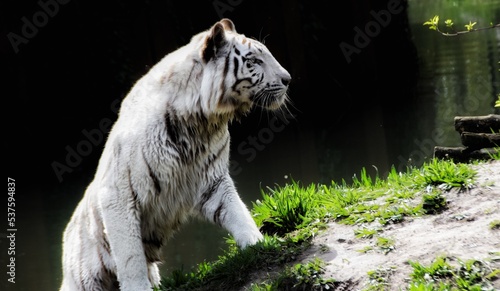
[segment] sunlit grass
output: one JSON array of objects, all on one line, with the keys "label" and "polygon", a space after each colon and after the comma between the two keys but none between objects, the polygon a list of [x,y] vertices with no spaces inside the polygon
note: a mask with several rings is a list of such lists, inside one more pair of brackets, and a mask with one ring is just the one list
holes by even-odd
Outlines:
[{"label": "sunlit grass", "polygon": [[335,287],[335,280],[331,279],[324,279],[322,276],[325,263],[319,259],[316,259],[310,262],[303,264],[300,263],[292,266],[285,267],[283,271],[279,272],[276,279],[255,284],[252,284],[250,290],[254,291],[281,290],[327,290]]},{"label": "sunlit grass", "polygon": [[489,153],[489,155],[492,160],[500,160],[500,147],[495,147],[493,153]]},{"label": "sunlit grass", "polygon": [[395,249],[395,243],[394,239],[385,237],[377,237],[376,244],[377,247],[385,254]]},{"label": "sunlit grass", "polygon": [[269,193],[262,192],[263,200],[258,200],[254,203],[252,212],[254,219],[262,232],[269,234],[275,234],[282,235],[301,228],[310,223],[315,216],[312,212],[317,208],[317,200],[314,196],[318,193],[314,184],[306,188],[303,187],[294,181],[292,184],[274,189],[268,189]]},{"label": "sunlit grass", "polygon": [[354,230],[355,236],[357,238],[364,238],[368,239],[371,238],[380,231],[381,231],[381,229],[373,228],[369,229],[371,228],[362,227],[364,228],[359,228]]},{"label": "sunlit grass", "polygon": [[375,270],[371,270],[367,272],[368,277],[370,282],[369,286],[363,289],[363,291],[383,291],[387,290],[389,278],[396,272],[396,268],[394,267],[380,267]]},{"label": "sunlit grass", "polygon": [[500,229],[500,220],[494,220],[489,223],[489,228],[493,230]]},{"label": "sunlit grass", "polygon": [[453,290],[475,290],[479,291],[496,290],[492,284],[491,281],[500,275],[500,270],[492,268],[487,261],[477,260],[473,259],[469,260],[465,260],[457,259],[455,264],[452,265],[450,258],[444,257],[437,257],[434,261],[427,266],[414,261],[409,262],[413,269],[411,276],[412,281],[409,286],[408,290],[415,291]]},{"label": "sunlit grass", "polygon": [[456,163],[450,161],[433,159],[432,161],[423,165],[420,175],[416,175],[416,183],[422,185],[427,185],[440,186],[445,189],[449,189],[453,187],[470,188],[473,184],[473,179],[476,173],[468,164]]}]

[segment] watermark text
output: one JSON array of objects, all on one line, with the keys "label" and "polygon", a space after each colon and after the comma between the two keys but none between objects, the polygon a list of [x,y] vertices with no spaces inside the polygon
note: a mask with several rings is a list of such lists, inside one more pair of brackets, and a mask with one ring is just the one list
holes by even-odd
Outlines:
[{"label": "watermark text", "polygon": [[8,277],[7,281],[11,283],[15,283],[16,277],[16,234],[17,230],[16,223],[16,201],[15,197],[16,191],[16,183],[15,179],[8,177],[7,192],[7,234],[6,238],[7,246],[7,252],[8,258],[6,267]]}]

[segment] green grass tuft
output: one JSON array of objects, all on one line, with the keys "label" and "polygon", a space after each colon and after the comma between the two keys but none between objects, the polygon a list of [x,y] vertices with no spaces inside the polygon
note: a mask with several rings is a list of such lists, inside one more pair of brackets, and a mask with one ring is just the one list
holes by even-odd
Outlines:
[{"label": "green grass tuft", "polygon": [[380,267],[377,269],[368,271],[368,275],[370,284],[367,288],[363,289],[363,291],[384,291],[387,289],[388,285],[389,278],[395,273],[396,269],[397,268],[390,266],[392,267]]},{"label": "green grass tuft", "polygon": [[489,227],[489,228],[493,230],[500,229],[500,220],[494,220],[490,222]]},{"label": "green grass tuft", "polygon": [[253,205],[252,213],[255,220],[262,232],[270,235],[275,234],[280,236],[303,227],[311,222],[313,216],[311,212],[316,208],[317,201],[313,198],[317,191],[314,185],[304,188],[294,181],[292,184],[274,189],[269,189],[269,195],[262,191],[263,200],[257,200]]},{"label": "green grass tuft", "polygon": [[446,199],[442,194],[441,192],[436,191],[432,191],[429,193],[427,193],[423,195],[423,209],[426,215],[427,214],[437,214],[447,209],[447,203]]},{"label": "green grass tuft", "polygon": [[395,249],[395,243],[394,239],[383,237],[377,237],[376,244],[377,247],[385,254],[386,254]]},{"label": "green grass tuft", "polygon": [[471,188],[473,185],[473,180],[476,174],[477,173],[466,164],[456,163],[450,161],[434,159],[433,160],[423,165],[421,172],[416,178],[416,182],[422,186],[439,186],[443,189],[447,190],[454,187],[465,188]]},{"label": "green grass tuft", "polygon": [[499,269],[492,269],[488,262],[474,259],[464,261],[457,258],[457,264],[451,265],[450,258],[444,257],[437,257],[430,265],[425,266],[417,262],[408,262],[413,268],[413,272],[411,275],[412,281],[409,286],[408,290],[430,290],[463,290],[492,291],[495,289],[491,281],[497,277],[499,273]]},{"label": "green grass tuft", "polygon": [[488,154],[492,160],[500,160],[500,147],[495,147],[493,153],[490,153]]},{"label": "green grass tuft", "polygon": [[331,288],[333,291],[337,283],[332,279],[325,279],[321,276],[324,273],[323,268],[325,263],[319,259],[315,259],[314,261],[304,264],[297,264],[292,266],[288,266],[280,273],[276,279],[269,282],[265,282],[257,284],[252,284],[251,289],[253,291],[276,290],[327,290]]},{"label": "green grass tuft", "polygon": [[371,238],[380,231],[382,230],[378,228],[376,229],[371,229],[364,227],[363,228],[355,229],[354,232],[356,237],[359,238],[363,238],[367,239]]}]

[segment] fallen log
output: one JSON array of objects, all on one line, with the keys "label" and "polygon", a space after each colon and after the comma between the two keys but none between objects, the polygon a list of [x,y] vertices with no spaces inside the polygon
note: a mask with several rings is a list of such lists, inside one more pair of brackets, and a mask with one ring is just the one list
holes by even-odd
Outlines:
[{"label": "fallen log", "polygon": [[456,116],[454,119],[455,130],[460,133],[464,132],[487,133],[491,133],[500,132],[500,115],[491,114],[484,116]]},{"label": "fallen log", "polygon": [[481,133],[461,132],[461,141],[463,145],[471,149],[491,148],[500,146],[500,134],[498,133],[492,134],[494,133]]},{"label": "fallen log", "polygon": [[455,162],[466,163],[472,160],[490,160],[492,155],[497,154],[497,149],[493,148],[486,148],[475,150],[469,148],[463,147],[446,147],[436,146],[434,149],[434,158],[441,159],[446,159],[446,160],[450,159]]}]

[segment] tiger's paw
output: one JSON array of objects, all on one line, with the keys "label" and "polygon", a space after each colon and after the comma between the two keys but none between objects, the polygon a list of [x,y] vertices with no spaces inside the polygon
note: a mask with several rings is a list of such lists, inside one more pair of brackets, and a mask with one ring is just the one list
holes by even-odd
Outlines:
[{"label": "tiger's paw", "polygon": [[264,240],[263,239],[263,235],[258,231],[254,231],[252,232],[247,233],[243,236],[236,240],[237,245],[242,249],[244,249],[248,247],[249,246],[254,245],[260,241]]}]

